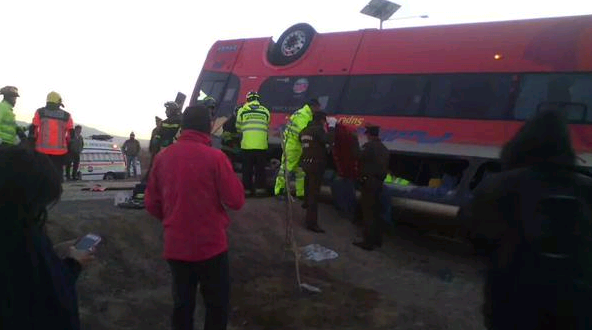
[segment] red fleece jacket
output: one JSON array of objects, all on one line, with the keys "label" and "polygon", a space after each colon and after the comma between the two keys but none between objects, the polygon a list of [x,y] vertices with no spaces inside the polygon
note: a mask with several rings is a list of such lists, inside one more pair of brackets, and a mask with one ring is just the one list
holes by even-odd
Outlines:
[{"label": "red fleece jacket", "polygon": [[237,210],[245,204],[244,189],[225,154],[219,150],[211,147],[210,135],[190,130],[182,132],[177,142],[158,153],[154,159],[145,194],[145,205],[148,212],[162,221],[164,229],[164,259],[185,261],[200,261],[209,259],[228,250],[226,231],[230,221],[224,206]]}]

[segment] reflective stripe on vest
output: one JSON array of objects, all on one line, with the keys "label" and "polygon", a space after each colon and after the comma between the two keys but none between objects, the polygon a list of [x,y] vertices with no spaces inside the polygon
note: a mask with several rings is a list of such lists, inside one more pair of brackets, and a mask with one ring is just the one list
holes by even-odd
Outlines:
[{"label": "reflective stripe on vest", "polygon": [[67,124],[70,119],[70,115],[66,112],[62,110],[51,110],[41,109],[39,112],[40,125],[38,128],[38,134],[36,144],[36,149],[40,152],[55,155],[62,155],[68,152],[66,139],[67,131]]},{"label": "reflective stripe on vest", "polygon": [[247,104],[237,112],[237,123],[236,127],[238,132],[242,132],[241,149],[250,150],[264,150],[268,149],[268,136],[270,116],[269,111],[265,108],[256,103],[254,104]]}]

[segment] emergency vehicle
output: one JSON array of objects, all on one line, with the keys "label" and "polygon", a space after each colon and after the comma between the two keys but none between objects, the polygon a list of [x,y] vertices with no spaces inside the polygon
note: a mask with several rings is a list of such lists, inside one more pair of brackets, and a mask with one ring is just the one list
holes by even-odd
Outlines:
[{"label": "emergency vehicle", "polygon": [[[119,147],[107,138],[94,139],[92,138],[84,138],[84,147],[80,156],[79,177],[83,180],[107,180],[124,179],[126,175],[126,165],[124,156]],[[139,174],[141,169],[138,167]]]},{"label": "emergency vehicle", "polygon": [[262,103],[272,112],[270,158],[280,159],[279,137],[289,115],[312,97],[318,98],[324,111],[344,123],[358,127],[361,134],[366,123],[381,125],[381,138],[391,153],[391,170],[394,175],[411,181],[416,186],[400,189],[400,197],[455,206],[462,205],[486,173],[500,171],[498,160],[500,149],[519,129],[524,122],[538,111],[553,107],[563,109],[571,119],[570,129],[580,166],[589,167],[592,159],[592,15],[577,16],[480,23],[327,33],[317,33],[308,23],[297,24],[286,30],[275,43],[271,37],[218,41],[211,47],[194,89],[191,104],[204,94],[219,100],[216,111],[221,118],[229,117],[236,104],[242,103],[247,92],[253,90],[260,92]]}]

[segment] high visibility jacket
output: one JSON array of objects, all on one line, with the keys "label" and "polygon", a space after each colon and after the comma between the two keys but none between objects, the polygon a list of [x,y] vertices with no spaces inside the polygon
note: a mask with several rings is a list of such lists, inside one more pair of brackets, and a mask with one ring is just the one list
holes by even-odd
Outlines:
[{"label": "high visibility jacket", "polygon": [[312,121],[313,116],[313,112],[311,108],[307,105],[295,112],[290,116],[288,121],[284,132],[286,139],[295,140],[300,144],[299,136],[301,131]]},{"label": "high visibility jacket", "polygon": [[387,174],[386,179],[385,177],[384,183],[391,184],[395,184],[399,185],[408,186],[410,183],[411,182],[403,178],[392,176],[391,174]]},{"label": "high visibility jacket", "polygon": [[53,109],[46,107],[37,110],[33,119],[33,123],[35,130],[36,150],[39,152],[50,155],[62,155],[67,154],[68,150],[69,138],[70,130],[74,129],[73,121],[70,114],[68,112],[58,108],[57,107]]},{"label": "high visibility jacket", "polygon": [[13,145],[16,144],[17,128],[15,120],[15,116],[13,112],[13,106],[5,100],[0,103],[0,143],[4,143]]},{"label": "high visibility jacket", "polygon": [[238,110],[236,122],[236,128],[238,133],[242,133],[241,149],[248,150],[268,150],[268,138],[270,119],[270,112],[257,101],[252,101],[245,104],[242,108]]}]

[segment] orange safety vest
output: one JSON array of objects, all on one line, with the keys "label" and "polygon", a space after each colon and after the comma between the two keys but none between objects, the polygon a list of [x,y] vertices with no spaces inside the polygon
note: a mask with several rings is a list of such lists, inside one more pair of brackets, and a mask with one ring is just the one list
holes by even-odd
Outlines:
[{"label": "orange safety vest", "polygon": [[36,148],[37,151],[48,155],[62,155],[67,154],[70,130],[74,128],[73,121],[70,114],[66,111],[60,109],[50,110],[44,107],[37,110],[33,120],[33,125],[35,126]]}]

